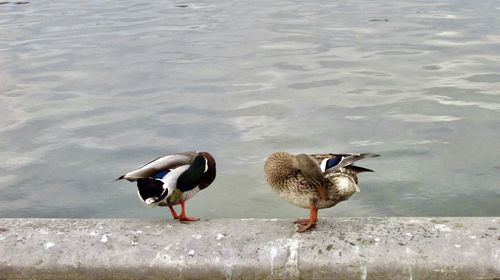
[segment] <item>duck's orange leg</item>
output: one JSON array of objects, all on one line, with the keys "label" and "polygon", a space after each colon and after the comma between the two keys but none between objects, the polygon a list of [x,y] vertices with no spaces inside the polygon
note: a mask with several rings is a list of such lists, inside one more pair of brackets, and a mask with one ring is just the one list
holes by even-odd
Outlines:
[{"label": "duck's orange leg", "polygon": [[310,208],[310,215],[309,219],[300,219],[294,222],[298,224],[299,224],[299,229],[296,231],[301,233],[313,229],[316,225],[316,223],[318,219],[317,217],[318,209],[315,205],[311,205]]},{"label": "duck's orange leg", "polygon": [[173,207],[174,206],[168,206],[172,215],[174,219],[179,219],[179,215],[178,215]]},{"label": "duck's orange leg", "polygon": [[197,221],[200,219],[191,217],[186,216],[185,211],[185,203],[184,199],[180,199],[181,209],[181,213],[179,217],[179,220],[182,221]]}]

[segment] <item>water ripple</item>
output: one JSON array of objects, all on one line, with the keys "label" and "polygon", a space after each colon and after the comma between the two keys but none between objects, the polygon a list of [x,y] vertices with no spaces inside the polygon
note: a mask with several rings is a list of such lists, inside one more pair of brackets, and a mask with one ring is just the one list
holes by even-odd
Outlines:
[{"label": "water ripple", "polygon": [[[191,204],[193,213],[206,213],[207,218],[234,215],[241,217],[292,217],[303,212],[282,203],[267,186],[262,176],[262,162],[270,152],[277,150],[296,152],[378,152],[382,157],[362,164],[377,171],[360,177],[361,192],[351,201],[327,211],[324,215],[438,215],[464,213],[471,215],[499,215],[496,183],[500,180],[496,163],[498,158],[500,74],[498,3],[484,1],[402,1],[382,2],[362,0],[348,1],[199,1],[81,1],[39,0],[23,4],[19,1],[2,1],[0,17],[0,111],[0,216],[33,216],[124,217],[164,216],[164,211],[145,209],[137,202],[134,189],[108,185],[116,176],[162,154],[190,149],[209,150],[215,154],[221,169],[214,186]],[[230,201],[235,196],[245,198],[220,209],[220,198]],[[459,193],[471,201],[456,199]],[[467,158],[467,170],[463,165],[462,158]],[[487,195],[472,199],[479,192]]]}]

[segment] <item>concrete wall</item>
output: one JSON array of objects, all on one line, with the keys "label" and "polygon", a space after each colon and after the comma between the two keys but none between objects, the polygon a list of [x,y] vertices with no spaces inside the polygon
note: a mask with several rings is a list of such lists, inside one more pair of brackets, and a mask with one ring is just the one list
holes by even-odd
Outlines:
[{"label": "concrete wall", "polygon": [[303,234],[296,233],[291,220],[257,219],[228,219],[206,220],[189,224],[182,224],[176,221],[158,220],[104,219],[0,219],[0,279],[23,279],[27,278],[46,279],[93,279],[97,278],[112,279],[500,279],[500,218],[340,218],[320,219],[316,230]]}]

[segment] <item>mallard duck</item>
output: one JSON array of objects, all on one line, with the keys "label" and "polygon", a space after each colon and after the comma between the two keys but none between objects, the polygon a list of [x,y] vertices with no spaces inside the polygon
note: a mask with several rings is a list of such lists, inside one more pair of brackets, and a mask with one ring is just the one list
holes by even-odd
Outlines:
[{"label": "mallard duck", "polygon": [[264,167],[265,175],[267,181],[278,195],[293,204],[300,207],[310,209],[310,214],[309,219],[300,219],[294,222],[299,225],[298,232],[304,232],[315,227],[317,220],[317,215],[318,209],[329,208],[341,201],[347,200],[350,196],[359,191],[357,174],[363,172],[374,172],[369,169],[352,165],[355,162],[364,158],[380,156],[378,155],[369,153],[359,154],[314,154],[310,155],[304,154],[294,155],[284,152],[274,152],[266,159]]},{"label": "mallard duck", "polygon": [[[157,158],[135,170],[120,176],[117,180],[125,179],[131,182],[137,182],[138,194],[139,198],[148,206],[168,206],[174,219],[178,219],[181,221],[195,221],[199,219],[186,216],[185,206],[185,202],[191,198],[201,190],[209,186],[214,180],[216,176],[216,163],[214,157],[207,152],[201,152],[189,151]],[[173,206],[181,204],[181,215],[177,214]]]}]

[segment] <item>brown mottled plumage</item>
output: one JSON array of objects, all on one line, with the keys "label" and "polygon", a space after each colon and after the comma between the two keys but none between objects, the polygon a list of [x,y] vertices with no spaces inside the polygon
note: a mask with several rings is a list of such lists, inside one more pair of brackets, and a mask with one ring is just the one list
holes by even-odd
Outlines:
[{"label": "brown mottled plumage", "polygon": [[[297,220],[296,223],[300,224],[299,229],[299,233],[314,228],[317,218],[317,210],[334,206],[339,202],[346,200],[359,189],[357,185],[357,173],[371,171],[361,167],[353,166],[352,163],[363,158],[379,156],[374,154],[320,154],[306,155],[304,154],[294,155],[284,152],[275,152],[268,157],[264,166],[265,176],[267,181],[278,195],[293,204],[303,208],[309,208],[311,211],[309,219]],[[328,166],[328,159],[332,159],[333,166]]]}]

